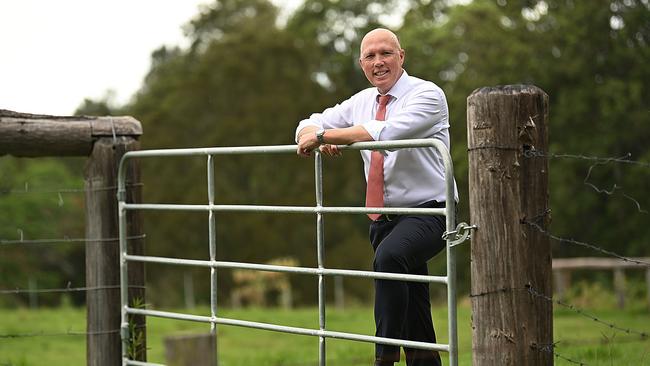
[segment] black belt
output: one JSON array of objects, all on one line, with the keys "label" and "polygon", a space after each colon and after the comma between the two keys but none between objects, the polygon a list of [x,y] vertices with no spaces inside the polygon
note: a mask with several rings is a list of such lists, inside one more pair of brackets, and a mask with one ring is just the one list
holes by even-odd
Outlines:
[{"label": "black belt", "polygon": [[376,221],[393,221],[399,218],[402,215],[392,214],[382,214],[382,215],[378,217]]},{"label": "black belt", "polygon": [[[412,208],[445,208],[447,203],[443,202],[439,202],[435,200],[432,200],[416,206]],[[377,221],[393,221],[398,219],[398,218],[403,215],[395,214],[382,214],[382,215],[378,217]]]}]

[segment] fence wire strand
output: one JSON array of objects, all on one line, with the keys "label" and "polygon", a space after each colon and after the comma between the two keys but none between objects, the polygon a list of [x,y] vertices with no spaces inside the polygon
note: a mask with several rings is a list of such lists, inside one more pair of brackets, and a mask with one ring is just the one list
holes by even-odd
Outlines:
[{"label": "fence wire strand", "polygon": [[611,196],[615,194],[618,190],[622,196],[629,200],[633,202],[636,207],[638,212],[646,214],[649,212],[642,208],[638,200],[625,193],[622,191],[623,187],[619,186],[616,182],[610,189],[600,188],[594,184],[589,181],[593,170],[598,166],[607,164],[613,161],[614,158],[610,158],[613,160],[602,161],[598,161],[593,164],[589,167],[586,175],[583,181],[584,184],[590,187],[599,193],[604,194]]},{"label": "fence wire strand", "polygon": [[555,299],[536,290],[532,286],[528,286],[528,291],[531,295],[559,305],[567,308],[582,316],[592,320],[598,323],[613,329],[629,334],[636,334],[640,336],[644,339],[648,337],[649,333],[646,331],[642,331],[636,330],[629,328],[625,328],[609,322],[602,320],[594,315],[586,311],[566,302],[559,300]]},{"label": "fence wire strand", "polygon": [[558,154],[549,152],[545,153],[537,150],[528,150],[524,152],[524,156],[529,158],[534,157],[556,158],[575,159],[590,161],[594,162],[588,169],[587,173],[583,181],[584,184],[599,193],[612,196],[617,192],[625,198],[633,203],[639,213],[648,214],[648,210],[644,209],[638,200],[621,190],[624,188],[615,183],[612,187],[608,189],[599,187],[589,181],[593,170],[596,166],[614,163],[629,164],[645,168],[650,168],[650,163],[642,161],[629,160],[633,156],[629,153],[619,157],[606,157],[588,156],[576,154]]},{"label": "fence wire strand", "polygon": [[529,158],[534,157],[556,158],[575,159],[593,161],[605,163],[613,162],[618,163],[635,165],[643,167],[650,168],[650,163],[642,161],[630,160],[632,155],[629,153],[621,157],[607,157],[589,156],[578,154],[569,154],[548,152],[544,152],[537,150],[524,150],[524,156]]},{"label": "fence wire strand", "polygon": [[554,343],[541,345],[535,344],[532,345],[533,349],[534,349],[540,352],[550,353],[556,358],[562,359],[570,363],[577,365],[584,366],[589,366],[586,363],[579,361],[574,360],[556,352],[555,350],[556,346],[559,342]]},{"label": "fence wire strand", "polygon": [[[22,230],[18,230],[21,234],[21,238],[9,240],[10,239],[0,239],[0,245],[29,244],[49,244],[72,243],[108,243],[106,242],[118,243],[120,238],[70,238],[66,237],[62,238],[34,239],[24,239],[23,237]],[[128,236],[126,240],[132,240],[145,239],[147,234],[140,234],[142,235]]]},{"label": "fence wire strand", "polygon": [[[53,193],[61,194],[94,192],[116,190],[118,189],[118,186],[111,186],[91,188],[92,189],[84,188],[30,188],[28,182],[25,182],[23,189],[0,189],[0,194],[30,194]],[[137,187],[141,187],[145,185],[142,183],[127,183],[126,186],[128,188]]]},{"label": "fence wire strand", "polygon": [[[51,332],[41,331],[26,333],[8,333],[0,334],[0,339],[26,338],[45,337],[72,336],[102,335],[111,334],[119,334],[121,330],[119,328],[103,331],[77,331],[69,330],[62,332]],[[135,326],[136,329],[142,329],[147,327],[139,324],[138,326]]]},{"label": "fence wire strand", "polygon": [[619,254],[599,247],[595,245],[573,239],[563,238],[555,235],[547,231],[538,224],[527,220],[522,220],[521,222],[534,228],[540,232],[548,237],[561,243],[573,244],[588,248],[611,257],[615,257],[624,261],[641,265],[648,267],[650,267],[650,263],[632,258],[627,257]]},{"label": "fence wire strand", "polygon": [[[578,314],[604,326],[616,331],[623,332],[627,334],[635,334],[640,337],[635,339],[636,341],[640,340],[644,341],[648,339],[649,333],[645,331],[641,331],[623,327],[610,322],[605,321],[586,311],[573,305],[563,301],[554,299],[551,297],[541,293],[529,285],[522,287],[505,287],[468,295],[470,298],[474,297],[478,297],[501,293],[512,292],[527,292],[532,296],[564,307]],[[556,345],[561,342],[554,342],[556,343],[542,345],[533,343],[532,347],[538,351],[552,353],[554,357],[562,359],[573,364],[587,366],[588,364],[583,362],[574,360],[555,351]],[[631,339],[627,341],[633,341]]]},{"label": "fence wire strand", "polygon": [[468,295],[471,297],[480,297],[498,293],[515,292],[528,292],[531,296],[542,299],[551,303],[554,303],[567,308],[582,316],[587,318],[593,321],[608,327],[608,328],[620,331],[629,334],[635,334],[641,336],[642,339],[648,338],[649,334],[647,331],[641,331],[616,325],[616,324],[602,320],[594,315],[578,307],[563,301],[555,299],[538,291],[532,285],[527,285],[523,287],[505,287]]},{"label": "fence wire strand", "polygon": [[[52,293],[59,293],[80,292],[87,291],[110,290],[120,289],[119,285],[102,286],[86,287],[71,287],[71,283],[68,281],[68,286],[64,288],[57,288],[35,289],[23,289],[19,288],[11,289],[6,289],[0,290],[0,295],[15,294],[27,294]],[[130,285],[128,289],[146,289],[146,286],[140,286]]]}]

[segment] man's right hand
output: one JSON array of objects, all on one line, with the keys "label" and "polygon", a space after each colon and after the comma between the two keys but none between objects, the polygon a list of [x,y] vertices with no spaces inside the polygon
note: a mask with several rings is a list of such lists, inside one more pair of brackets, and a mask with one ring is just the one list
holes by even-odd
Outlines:
[{"label": "man's right hand", "polygon": [[303,157],[307,157],[311,156],[311,152],[320,145],[314,133],[319,129],[314,126],[308,126],[301,130],[298,135],[298,141],[297,154]]}]

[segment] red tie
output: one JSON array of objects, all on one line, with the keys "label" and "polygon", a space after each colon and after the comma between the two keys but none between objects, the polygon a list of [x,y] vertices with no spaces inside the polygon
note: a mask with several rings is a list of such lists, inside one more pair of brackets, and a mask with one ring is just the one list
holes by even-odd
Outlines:
[{"label": "red tie", "polygon": [[[383,166],[384,158],[383,154],[377,151],[372,151],[367,183],[366,200],[366,207],[384,207],[384,168]],[[380,95],[378,99],[379,106],[376,115],[375,119],[381,121],[385,120],[386,107],[391,97],[390,95]],[[369,218],[374,221],[378,219],[382,214],[368,214]]]}]

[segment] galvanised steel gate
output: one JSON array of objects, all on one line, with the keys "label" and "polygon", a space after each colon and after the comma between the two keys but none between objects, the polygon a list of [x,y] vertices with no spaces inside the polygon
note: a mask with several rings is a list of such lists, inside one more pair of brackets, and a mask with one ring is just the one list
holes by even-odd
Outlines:
[{"label": "galvanised steel gate", "polygon": [[[343,150],[386,150],[408,148],[434,147],[438,150],[444,162],[446,185],[446,208],[397,208],[323,207],[322,168],[322,155],[315,150],[315,175],[316,207],[288,206],[228,205],[215,204],[215,191],[213,155],[251,154],[295,154],[297,146],[293,145],[149,150],[127,152],[119,164],[118,183],[120,266],[122,365],[153,365],[157,364],[129,360],[127,356],[128,336],[128,314],[134,314],[199,322],[211,323],[211,333],[216,334],[216,324],[222,324],[319,337],[319,366],[326,366],[325,338],[334,338],[448,352],[450,366],[457,366],[457,325],[455,244],[461,240],[454,240],[450,234],[459,234],[460,227],[454,231],[455,211],[453,169],[451,158],[445,145],[437,139],[415,139],[379,142],[364,142],[338,147]],[[324,230],[323,215],[336,213],[359,214],[371,213],[438,215],[446,215],[446,244],[447,276],[426,276],[324,268]],[[448,299],[448,333],[449,344],[430,343],[378,337],[365,335],[332,331],[326,329],[324,276],[344,276],[413,281],[446,284]],[[318,295],[319,329],[311,329],[248,321],[219,317],[217,313],[217,268],[231,268],[318,275]],[[317,268],[295,267],[248,263],[217,261],[215,212],[265,212],[288,213],[311,213],[316,215],[317,229]],[[150,310],[130,307],[128,303],[128,264],[132,261],[211,268],[211,312],[209,316],[201,316],[170,312]],[[125,162],[131,158],[184,156],[207,156],[207,171],[208,203],[204,205],[162,204],[138,204],[125,202]],[[127,252],[126,210],[153,210],[204,211],[208,213],[209,227],[209,260],[194,260],[174,258],[132,255]]]}]

